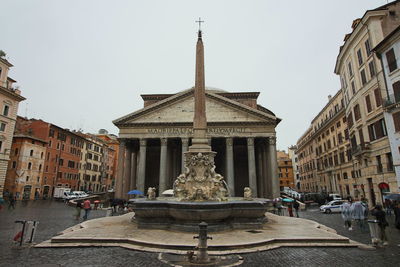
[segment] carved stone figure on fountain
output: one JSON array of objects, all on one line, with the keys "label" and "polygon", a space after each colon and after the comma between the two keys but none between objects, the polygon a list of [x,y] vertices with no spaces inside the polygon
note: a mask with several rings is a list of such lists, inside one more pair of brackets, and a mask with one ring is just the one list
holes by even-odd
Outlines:
[{"label": "carved stone figure on fountain", "polygon": [[156,198],[156,188],[154,187],[149,187],[147,193],[147,199],[151,200],[155,200]]},{"label": "carved stone figure on fountain", "polygon": [[244,200],[250,200],[254,199],[252,197],[252,191],[250,187],[245,187],[244,190]]}]

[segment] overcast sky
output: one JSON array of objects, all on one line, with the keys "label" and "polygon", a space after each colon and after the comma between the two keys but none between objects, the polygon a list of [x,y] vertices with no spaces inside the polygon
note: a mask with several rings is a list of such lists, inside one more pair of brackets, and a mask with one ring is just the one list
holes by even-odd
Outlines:
[{"label": "overcast sky", "polygon": [[62,127],[96,133],[101,127],[117,135],[119,130],[112,124],[113,120],[141,108],[144,104],[139,94],[174,93],[194,86],[195,49],[197,25],[194,21],[200,16],[205,22],[202,27],[205,52],[206,85],[233,92],[242,91],[260,91],[258,103],[274,112],[282,121],[277,128],[278,149],[286,149],[298,140],[327,101],[329,94],[334,95],[339,89],[339,77],[333,73],[336,57],[345,34],[351,32],[351,22],[364,14],[366,10],[386,4],[387,0],[317,0],[207,1],[149,1],[71,0],[65,1],[43,0],[0,0],[0,48],[6,52],[9,60],[14,66],[8,76],[17,80],[23,95],[28,99],[20,104],[18,115],[42,119]]}]

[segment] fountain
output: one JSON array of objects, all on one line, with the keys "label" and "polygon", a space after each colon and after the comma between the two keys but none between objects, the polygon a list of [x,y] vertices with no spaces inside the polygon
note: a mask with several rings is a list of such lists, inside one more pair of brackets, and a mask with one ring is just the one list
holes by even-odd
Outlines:
[{"label": "fountain", "polygon": [[265,199],[252,199],[250,188],[245,188],[244,198],[230,198],[223,177],[215,171],[214,157],[216,153],[211,150],[206,136],[207,126],[205,102],[204,55],[201,29],[199,30],[196,51],[196,73],[194,93],[194,102],[193,139],[189,151],[184,153],[185,171],[174,181],[174,197],[159,198],[155,199],[154,194],[155,189],[151,188],[147,199],[136,199],[133,203],[133,209],[135,213],[133,220],[139,228],[160,229],[171,229],[181,231],[197,231],[199,222],[207,222],[209,231],[218,231],[230,229],[250,229],[261,228],[267,220],[265,214],[269,200]]}]

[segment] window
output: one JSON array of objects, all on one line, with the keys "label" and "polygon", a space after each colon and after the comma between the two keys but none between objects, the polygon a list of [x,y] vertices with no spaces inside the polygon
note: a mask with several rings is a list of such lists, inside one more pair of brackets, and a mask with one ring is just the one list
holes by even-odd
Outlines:
[{"label": "window", "polygon": [[355,95],[356,92],[354,80],[352,81],[351,82],[351,86],[353,95]]},{"label": "window", "polygon": [[49,137],[54,137],[55,132],[53,131],[55,130],[51,129],[49,131]]},{"label": "window", "polygon": [[352,65],[350,61],[348,64],[348,69],[350,77],[351,76],[353,76],[353,74]]},{"label": "window", "polygon": [[30,156],[33,156],[33,150],[30,150]]},{"label": "window", "polygon": [[375,68],[374,61],[371,61],[369,64],[370,77],[372,78],[374,77],[376,73]]},{"label": "window", "polygon": [[398,112],[392,114],[392,115],[394,123],[396,133],[397,132],[399,132],[400,130],[400,111]]},{"label": "window", "polygon": [[340,145],[341,143],[342,145],[343,141],[342,133],[338,133],[338,141]]},{"label": "window", "polygon": [[42,167],[41,163],[39,166],[39,171],[41,171]]},{"label": "window", "polygon": [[370,102],[370,97],[368,94],[365,98],[367,109],[367,111],[368,113],[372,111],[371,100]]},{"label": "window", "polygon": [[396,82],[392,85],[394,93],[395,102],[398,103],[396,102],[400,102],[400,81],[398,81]]},{"label": "window", "polygon": [[0,131],[4,132],[5,131],[6,125],[5,123],[1,122],[0,125]]},{"label": "window", "polygon": [[343,179],[348,179],[348,175],[347,172],[344,172],[343,175]]},{"label": "window", "polygon": [[15,155],[19,155],[18,154],[19,151],[17,147],[15,150]]},{"label": "window", "polygon": [[26,176],[26,182],[30,181],[29,180],[29,176]]},{"label": "window", "polygon": [[380,90],[379,88],[378,88],[374,90],[375,99],[376,103],[377,108],[378,107],[382,105],[382,100]]},{"label": "window", "polygon": [[383,166],[381,161],[381,157],[379,154],[377,157],[376,155],[377,167],[377,173],[382,173],[383,171]]},{"label": "window", "polygon": [[393,171],[393,164],[392,155],[389,151],[389,153],[386,153],[387,165],[387,170],[389,171]]},{"label": "window", "polygon": [[386,126],[383,118],[374,123],[369,125],[368,128],[370,140],[371,141],[382,138],[383,137],[387,135]]},{"label": "window", "polygon": [[50,148],[52,145],[52,143],[50,139],[48,145]]},{"label": "window", "polygon": [[8,105],[4,105],[3,111],[3,115],[6,116],[8,116],[9,112],[9,106]]},{"label": "window", "polygon": [[63,166],[63,159],[61,157],[59,160],[59,165],[62,166]]},{"label": "window", "polygon": [[391,72],[397,69],[397,64],[395,55],[394,50],[393,48],[391,49],[387,52],[386,53],[386,58],[388,63],[389,71],[390,72]]},{"label": "window", "polygon": [[347,118],[348,126],[350,129],[353,125],[353,121],[352,112],[350,112]]},{"label": "window", "polygon": [[32,167],[32,163],[30,161],[28,164],[28,169],[29,171]]},{"label": "window", "polygon": [[374,127],[374,125],[372,124],[368,126],[368,130],[369,136],[370,141],[376,140],[376,135]]},{"label": "window", "polygon": [[365,71],[365,69],[362,69],[360,72],[362,84],[364,86],[367,82]]},{"label": "window", "polygon": [[360,109],[359,105],[358,104],[354,106],[354,115],[355,121],[357,121],[361,118]]},{"label": "window", "polygon": [[43,157],[43,152],[41,152],[41,160]]},{"label": "window", "polygon": [[12,164],[12,168],[15,169],[16,167],[16,161],[13,161]]},{"label": "window", "polygon": [[363,64],[363,61],[361,49],[360,48],[357,52],[358,62],[360,66]]},{"label": "window", "polygon": [[369,39],[367,39],[364,44],[365,44],[365,47],[368,58],[371,54],[370,44]]}]

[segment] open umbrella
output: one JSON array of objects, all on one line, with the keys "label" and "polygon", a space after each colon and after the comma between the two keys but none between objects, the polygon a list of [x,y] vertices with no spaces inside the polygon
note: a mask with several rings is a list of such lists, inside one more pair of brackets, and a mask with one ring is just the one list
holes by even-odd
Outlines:
[{"label": "open umbrella", "polygon": [[166,190],[163,192],[162,193],[163,196],[173,196],[174,194],[173,189],[170,189]]},{"label": "open umbrella", "polygon": [[144,193],[139,190],[132,190],[130,191],[126,194],[135,195],[144,195],[142,194]]},{"label": "open umbrella", "polygon": [[394,201],[400,201],[400,194],[390,194],[383,197],[386,199],[388,199]]},{"label": "open umbrella", "polygon": [[283,198],[282,201],[285,202],[292,202],[295,200],[287,198]]}]

